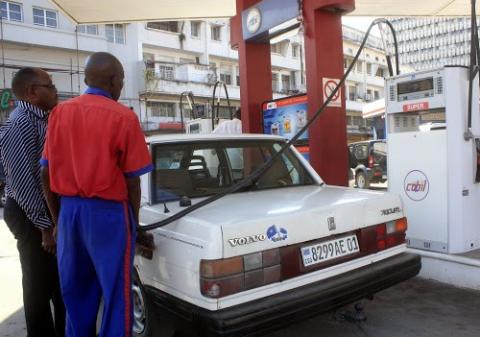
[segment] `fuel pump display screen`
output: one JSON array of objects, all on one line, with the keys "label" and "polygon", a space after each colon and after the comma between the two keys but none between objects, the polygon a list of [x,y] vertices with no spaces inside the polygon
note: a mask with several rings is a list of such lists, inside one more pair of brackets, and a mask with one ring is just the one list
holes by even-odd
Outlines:
[{"label": "fuel pump display screen", "polygon": [[425,79],[407,82],[397,84],[398,94],[400,95],[423,91],[433,90],[434,89],[434,85],[433,78],[429,78]]},{"label": "fuel pump display screen", "polygon": [[399,83],[397,85],[398,100],[401,101],[433,96],[434,92],[434,79],[432,77],[424,79],[416,80],[407,82]]}]

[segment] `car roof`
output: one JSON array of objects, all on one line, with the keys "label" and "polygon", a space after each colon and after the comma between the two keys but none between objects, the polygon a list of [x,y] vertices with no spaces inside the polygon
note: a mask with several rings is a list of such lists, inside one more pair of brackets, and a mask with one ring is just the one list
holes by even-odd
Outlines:
[{"label": "car roof", "polygon": [[147,137],[147,142],[151,143],[160,142],[197,141],[230,140],[268,140],[285,141],[285,138],[278,136],[273,135],[255,134],[234,134],[236,135],[228,134],[169,134],[167,135],[155,135]]}]

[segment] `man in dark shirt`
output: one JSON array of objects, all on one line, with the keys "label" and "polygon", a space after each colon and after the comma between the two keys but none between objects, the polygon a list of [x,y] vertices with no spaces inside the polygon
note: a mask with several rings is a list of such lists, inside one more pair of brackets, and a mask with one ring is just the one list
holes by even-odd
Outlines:
[{"label": "man in dark shirt", "polygon": [[[40,160],[45,138],[49,111],[57,104],[57,91],[48,74],[44,70],[33,68],[24,68],[17,72],[12,81],[12,88],[18,100],[16,108],[0,131],[1,156],[6,176],[6,203],[4,211],[4,218],[7,225],[16,238],[22,270],[23,298],[28,337],[63,337],[65,333],[65,311],[60,291],[55,251],[54,227],[43,196],[40,175]],[[55,320],[52,316],[50,301],[54,304]]]}]

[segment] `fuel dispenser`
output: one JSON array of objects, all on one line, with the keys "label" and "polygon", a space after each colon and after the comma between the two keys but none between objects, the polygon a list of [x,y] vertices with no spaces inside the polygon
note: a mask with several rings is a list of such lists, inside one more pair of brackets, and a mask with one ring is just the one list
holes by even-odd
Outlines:
[{"label": "fuel dispenser", "polygon": [[480,248],[480,221],[479,146],[480,142],[479,89],[478,76],[474,82],[472,96],[474,102],[471,113],[471,129],[468,128],[468,107],[469,71],[468,67],[449,66],[439,69],[401,75],[387,79],[386,85],[387,93],[386,115],[387,119],[388,169],[389,191],[402,195],[409,225],[407,240],[409,247],[445,253],[463,253]]},{"label": "fuel dispenser", "polygon": [[[233,119],[233,113],[231,105],[227,87],[225,83],[220,81],[217,81],[214,86],[211,105],[211,112],[210,116],[207,114],[200,115],[194,114],[189,121],[186,122],[186,134],[208,134],[212,132],[218,124],[228,119],[220,117],[220,105],[222,90],[223,89],[227,103],[229,112],[229,119]],[[192,110],[193,94],[190,93],[187,97],[187,102]],[[182,125],[183,123],[183,111],[182,113]],[[180,104],[182,105],[182,95]]]}]

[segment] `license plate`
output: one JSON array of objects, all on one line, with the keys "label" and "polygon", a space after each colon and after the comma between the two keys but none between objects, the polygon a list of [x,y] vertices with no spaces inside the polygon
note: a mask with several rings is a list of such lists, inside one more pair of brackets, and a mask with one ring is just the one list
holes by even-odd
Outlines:
[{"label": "license plate", "polygon": [[341,257],[350,255],[359,252],[359,248],[358,241],[356,235],[352,235],[328,241],[319,243],[318,244],[304,247],[301,248],[301,252],[304,266],[306,267]]}]

